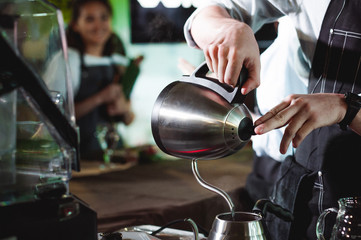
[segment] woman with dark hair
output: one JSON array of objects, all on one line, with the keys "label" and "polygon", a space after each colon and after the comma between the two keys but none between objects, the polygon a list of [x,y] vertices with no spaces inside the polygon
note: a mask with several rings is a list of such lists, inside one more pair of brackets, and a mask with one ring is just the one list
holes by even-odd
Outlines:
[{"label": "woman with dark hair", "polygon": [[[111,23],[112,9],[110,3],[106,0],[76,0],[74,3],[72,17],[67,30],[67,37],[69,49],[69,62],[72,74],[74,94],[75,109],[75,113],[80,132],[80,151],[82,159],[100,159],[102,152],[100,145],[97,138],[96,130],[98,123],[113,121],[116,119],[127,125],[133,121],[134,115],[131,108],[129,99],[124,94],[121,83],[121,77],[124,73],[131,60],[125,57],[125,53],[124,48],[120,40],[111,29]],[[142,56],[134,60],[137,66],[141,62]]]},{"label": "woman with dark hair", "polygon": [[67,29],[67,36],[68,46],[76,49],[83,53],[87,50],[85,44],[86,39],[83,39],[84,35],[84,30],[81,25],[80,27],[78,22],[81,17],[88,18],[84,20],[90,23],[95,20],[92,16],[88,15],[90,12],[85,12],[83,16],[81,15],[83,10],[87,10],[84,6],[89,4],[93,4],[93,6],[97,6],[98,4],[102,4],[105,11],[103,16],[101,16],[106,23],[107,27],[109,27],[109,33],[105,34],[106,40],[105,44],[103,45],[103,49],[102,53],[104,56],[108,56],[115,52],[115,48],[118,47],[120,48],[119,54],[125,55],[124,47],[122,43],[118,37],[111,31],[110,23],[110,19],[112,16],[112,10],[111,6],[109,2],[105,0],[74,0],[73,3],[73,7],[71,20]]}]

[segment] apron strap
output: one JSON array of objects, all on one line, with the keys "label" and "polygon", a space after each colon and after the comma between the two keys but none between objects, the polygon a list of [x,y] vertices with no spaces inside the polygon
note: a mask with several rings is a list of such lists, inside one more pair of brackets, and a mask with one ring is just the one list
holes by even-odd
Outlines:
[{"label": "apron strap", "polygon": [[313,60],[309,81],[309,93],[326,92],[333,93],[360,92],[361,73],[359,73],[360,67],[361,47],[361,1],[345,0],[332,0],[327,9],[322,25]]}]

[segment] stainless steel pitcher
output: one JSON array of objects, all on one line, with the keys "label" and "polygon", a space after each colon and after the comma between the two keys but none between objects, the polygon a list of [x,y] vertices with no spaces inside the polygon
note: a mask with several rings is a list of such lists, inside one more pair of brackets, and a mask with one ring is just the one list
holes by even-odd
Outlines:
[{"label": "stainless steel pitcher", "polygon": [[[166,153],[178,157],[191,159],[195,158],[200,159],[217,159],[227,156],[236,152],[248,143],[253,132],[253,123],[252,118],[248,109],[243,103],[244,97],[240,92],[241,85],[235,88],[228,85],[220,83],[217,79],[210,78],[206,76],[209,70],[205,61],[189,76],[184,76],[178,81],[171,83],[161,92],[156,101],[153,109],[151,123],[153,136],[157,145]],[[240,75],[240,83],[246,81],[247,75],[244,67]]]},{"label": "stainless steel pitcher", "polygon": [[217,215],[215,219],[210,233],[208,237],[209,240],[238,240],[242,239],[247,240],[262,240],[267,239],[266,234],[262,220],[262,216],[254,213],[248,212],[235,212],[234,220],[230,213],[225,213]]},{"label": "stainless steel pitcher", "polygon": [[292,221],[293,217],[292,213],[267,199],[261,199],[256,202],[252,212],[235,212],[233,217],[231,213],[224,213],[217,215],[213,222],[211,230],[208,237],[208,240],[263,240],[267,239],[268,240],[272,239],[267,230],[267,228],[264,222],[264,217],[267,212],[272,213],[286,221]]}]

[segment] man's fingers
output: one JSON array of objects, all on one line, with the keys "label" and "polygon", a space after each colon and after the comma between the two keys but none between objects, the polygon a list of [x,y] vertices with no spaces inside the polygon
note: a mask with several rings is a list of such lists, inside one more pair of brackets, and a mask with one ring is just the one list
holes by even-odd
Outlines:
[{"label": "man's fingers", "polygon": [[218,53],[218,47],[215,45],[210,45],[209,48],[209,54],[211,66],[212,66],[210,70],[214,73],[215,73],[218,78],[218,66],[219,62]]},{"label": "man's fingers", "polygon": [[290,103],[285,101],[283,101],[278,105],[273,108],[264,115],[255,121],[254,125],[257,126],[258,126],[264,123],[270,119],[275,117],[278,113],[290,105]]},{"label": "man's fingers", "polygon": [[[293,117],[297,114],[300,116],[304,117],[304,115],[302,115],[302,109],[300,113],[300,109],[303,107],[299,104],[293,104],[293,101],[285,101],[283,102],[272,109],[262,117],[255,122],[255,126],[257,126],[254,131],[258,134],[262,134],[274,129],[282,127],[289,123],[290,119],[297,120]],[[298,122],[302,122],[298,120],[296,121]]]},{"label": "man's fingers", "polygon": [[211,58],[209,52],[206,50],[204,50],[204,54],[206,62],[208,67],[211,72],[214,72]]},{"label": "man's fingers", "polygon": [[225,77],[226,66],[228,63],[226,58],[221,57],[220,59],[219,57],[218,65],[218,69],[217,76],[219,81],[221,82],[225,82],[228,83],[225,80],[224,75]]}]

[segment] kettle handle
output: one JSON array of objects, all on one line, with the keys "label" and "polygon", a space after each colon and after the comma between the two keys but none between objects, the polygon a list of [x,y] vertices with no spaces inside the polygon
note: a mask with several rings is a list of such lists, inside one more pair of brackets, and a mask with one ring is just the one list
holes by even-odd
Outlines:
[{"label": "kettle handle", "polygon": [[209,71],[206,61],[202,62],[193,72],[189,77],[184,77],[179,81],[187,82],[199,85],[205,87],[214,91],[220,95],[230,103],[240,103],[238,104],[244,103],[245,95],[241,94],[241,88],[243,84],[247,79],[248,75],[248,71],[244,66],[242,69],[239,77],[239,81],[236,87],[234,88],[227,84],[219,82],[217,79],[206,77],[206,75]]},{"label": "kettle handle", "polygon": [[294,218],[292,213],[288,210],[278,205],[267,199],[261,199],[256,202],[254,207],[253,208],[253,212],[259,214],[263,216],[268,212],[272,213],[284,220],[289,222],[293,221]]}]

